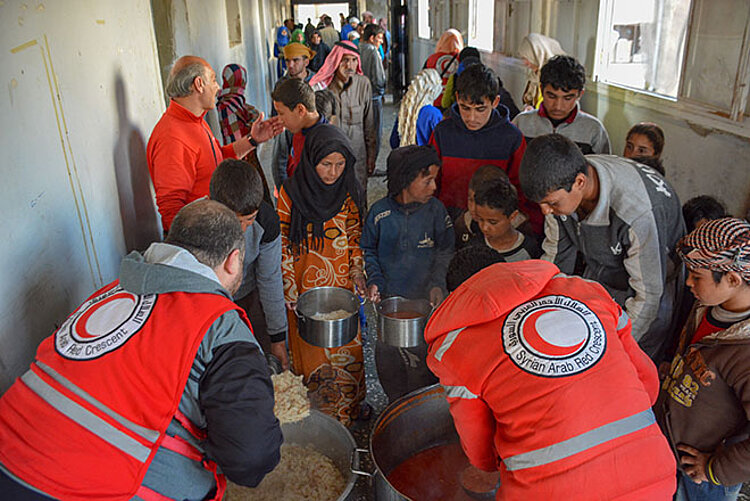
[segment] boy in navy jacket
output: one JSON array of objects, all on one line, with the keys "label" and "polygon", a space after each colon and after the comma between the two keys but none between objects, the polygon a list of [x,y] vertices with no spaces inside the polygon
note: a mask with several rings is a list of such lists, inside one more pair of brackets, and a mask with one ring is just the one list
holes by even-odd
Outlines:
[{"label": "boy in navy jacket", "polygon": [[[387,160],[388,195],[374,204],[368,213],[361,240],[367,273],[368,295],[371,301],[379,302],[381,296],[399,296],[415,299],[426,298],[435,306],[445,297],[445,277],[454,248],[454,236],[452,222],[443,204],[433,196],[436,189],[436,180],[440,167],[440,160],[432,147],[411,145],[393,150]],[[376,345],[376,362],[381,383],[387,395],[392,400],[415,389],[436,381],[425,365],[426,346],[404,349],[387,346],[379,341]]]}]

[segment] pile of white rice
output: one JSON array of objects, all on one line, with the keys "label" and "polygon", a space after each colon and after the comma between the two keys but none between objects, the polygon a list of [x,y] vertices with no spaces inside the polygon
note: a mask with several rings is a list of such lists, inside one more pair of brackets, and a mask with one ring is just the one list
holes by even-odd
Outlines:
[{"label": "pile of white rice", "polygon": [[327,321],[338,320],[347,318],[353,314],[346,310],[342,309],[338,309],[327,313],[321,312],[315,314],[311,316],[312,319],[317,320]]},{"label": "pile of white rice", "polygon": [[271,376],[273,384],[275,401],[274,408],[274,412],[276,416],[282,424],[302,420],[310,414],[310,403],[307,396],[307,388],[302,384],[303,375],[296,376],[287,370],[280,374]]},{"label": "pile of white rice", "polygon": [[230,501],[244,501],[248,500],[259,501],[328,501],[338,499],[345,487],[344,477],[329,458],[321,454],[310,446],[304,447],[292,444],[284,444],[281,448],[281,461],[273,471],[266,476],[257,488],[240,487],[228,481],[227,491],[224,499]]}]

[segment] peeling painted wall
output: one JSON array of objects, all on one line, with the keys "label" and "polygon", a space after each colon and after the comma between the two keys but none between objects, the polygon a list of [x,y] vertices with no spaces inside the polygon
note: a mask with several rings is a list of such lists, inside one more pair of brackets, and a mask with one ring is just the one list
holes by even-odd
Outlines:
[{"label": "peeling painted wall", "polygon": [[0,56],[5,92],[0,93],[0,114],[3,118],[0,140],[3,185],[0,207],[3,217],[0,257],[0,390],[4,390],[29,362],[39,341],[48,334],[94,289],[114,279],[125,251],[159,236],[145,165],[145,140],[163,105],[149,3],[144,0],[127,2],[105,1],[68,2],[6,1],[0,4]]},{"label": "peeling painted wall", "polygon": [[[0,61],[5,89],[0,95],[0,112],[4,118],[0,138],[3,186],[0,207],[3,214],[0,295],[0,392],[26,369],[40,340],[51,333],[85,297],[117,276],[120,260],[128,250],[142,249],[161,235],[144,152],[148,137],[166,107],[162,79],[177,56],[195,54],[205,57],[219,74],[226,63],[237,62],[247,67],[250,79],[246,100],[266,112],[270,111],[271,67],[275,64],[268,44],[273,38],[273,27],[283,18],[288,8],[282,2],[235,0],[241,19],[242,43],[230,43],[226,10],[227,0],[133,0],[128,2],[81,0],[65,2],[0,1]],[[208,122],[217,125],[216,115],[211,113]]]}]

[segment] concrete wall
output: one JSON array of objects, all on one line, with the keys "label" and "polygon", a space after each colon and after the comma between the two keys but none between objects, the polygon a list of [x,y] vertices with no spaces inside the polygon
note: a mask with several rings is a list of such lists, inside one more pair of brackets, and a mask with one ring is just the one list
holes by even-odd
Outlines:
[{"label": "concrete wall", "polygon": [[91,291],[116,277],[119,263],[127,248],[138,247],[159,236],[145,162],[145,140],[164,107],[149,3],[145,0],[122,2],[111,0],[67,2],[24,2],[19,0],[0,3],[0,64],[5,91],[0,96],[2,171],[3,184],[0,211],[3,215],[2,246],[0,253],[0,390],[4,390],[31,360],[39,340],[50,333]]},{"label": "concrete wall", "polygon": [[390,25],[390,15],[388,9],[388,0],[366,0],[366,10],[372,12],[376,19],[381,19],[379,18],[386,17],[389,21]]},{"label": "concrete wall", "polygon": [[[160,51],[160,62],[163,68],[168,69],[177,57],[187,54],[195,54],[207,60],[217,73],[217,79],[221,84],[221,72],[225,65],[232,63],[240,64],[247,68],[249,82],[246,91],[246,101],[267,114],[271,111],[270,90],[275,82],[275,59],[272,51],[275,29],[288,14],[288,6],[283,2],[259,2],[251,0],[236,0],[241,18],[242,44],[232,45],[229,40],[226,6],[225,0],[152,0],[155,12],[160,11],[168,13],[168,22],[155,18],[155,31],[160,44],[170,42],[174,48],[171,54]],[[218,136],[216,112],[210,112],[208,119]]]},{"label": "concrete wall", "polygon": [[[682,103],[644,95],[590,81],[581,103],[584,110],[597,116],[602,120],[609,133],[614,153],[621,154],[624,148],[625,134],[632,124],[643,121],[655,122],[663,128],[667,140],[662,158],[665,164],[667,175],[683,201],[701,194],[713,195],[722,200],[733,214],[743,217],[750,204],[750,119],[739,125],[701,108]],[[559,37],[563,47],[585,64],[590,75],[594,64],[599,0],[559,0],[548,3],[553,7],[543,20],[550,34]],[[483,60],[499,73],[506,87],[519,104],[525,84],[525,69],[517,59],[498,53],[482,53]],[[435,40],[417,39],[416,19],[412,19],[410,25],[411,50],[410,59],[412,75],[417,72],[434,49]],[[718,17],[732,17],[732,10],[718,1],[713,8],[718,9]],[[734,76],[723,81],[715,81],[713,85],[732,88]],[[409,1],[410,11],[416,13],[416,1]],[[563,23],[575,23],[573,29]]]},{"label": "concrete wall", "polygon": [[0,1],[0,64],[5,91],[0,96],[0,114],[4,117],[0,139],[3,156],[0,163],[3,181],[0,203],[3,220],[0,259],[0,392],[26,369],[40,340],[51,333],[86,296],[117,277],[120,260],[130,249],[142,249],[161,235],[146,163],[145,146],[151,131],[165,109],[162,76],[176,57],[185,54],[203,55],[219,73],[226,63],[237,62],[247,66],[251,81],[246,93],[248,101],[267,113],[270,109],[271,67],[275,64],[268,44],[288,7],[284,2],[237,0],[241,21],[242,43],[230,46],[225,0],[130,0],[80,0],[65,2]]}]

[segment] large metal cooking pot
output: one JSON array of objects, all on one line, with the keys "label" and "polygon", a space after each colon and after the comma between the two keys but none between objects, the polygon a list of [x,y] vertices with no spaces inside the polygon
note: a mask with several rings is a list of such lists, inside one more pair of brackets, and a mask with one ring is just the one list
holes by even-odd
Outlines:
[{"label": "large metal cooking pot", "polygon": [[341,501],[354,499],[352,491],[358,474],[367,474],[359,471],[359,453],[363,451],[357,448],[354,439],[345,426],[335,419],[319,411],[312,409],[308,417],[300,421],[282,424],[282,432],[284,436],[284,442],[302,446],[311,446],[317,451],[330,458],[342,474],[346,482],[346,487],[336,501]]},{"label": "large metal cooking pot", "polygon": [[[347,344],[355,338],[358,332],[358,312],[360,304],[359,300],[355,294],[346,289],[338,287],[316,287],[305,292],[299,296],[296,308],[300,336],[307,342],[320,347],[329,348],[342,346]],[[338,310],[344,310],[351,314],[346,318],[334,320],[320,320],[311,317],[321,313],[329,313]]]},{"label": "large metal cooking pot", "polygon": [[410,500],[393,487],[387,479],[387,475],[401,463],[415,454],[431,447],[459,441],[443,388],[439,385],[433,385],[415,391],[391,403],[377,419],[370,437],[370,453],[376,469],[374,479],[375,494],[378,501],[393,501]]},{"label": "large metal cooking pot", "polygon": [[[378,334],[381,341],[389,345],[404,348],[415,347],[424,343],[424,329],[432,309],[430,303],[423,299],[416,300],[408,299],[399,296],[395,296],[382,300],[376,307],[378,318]],[[414,313],[420,315],[410,318],[397,318],[395,314]]]}]

